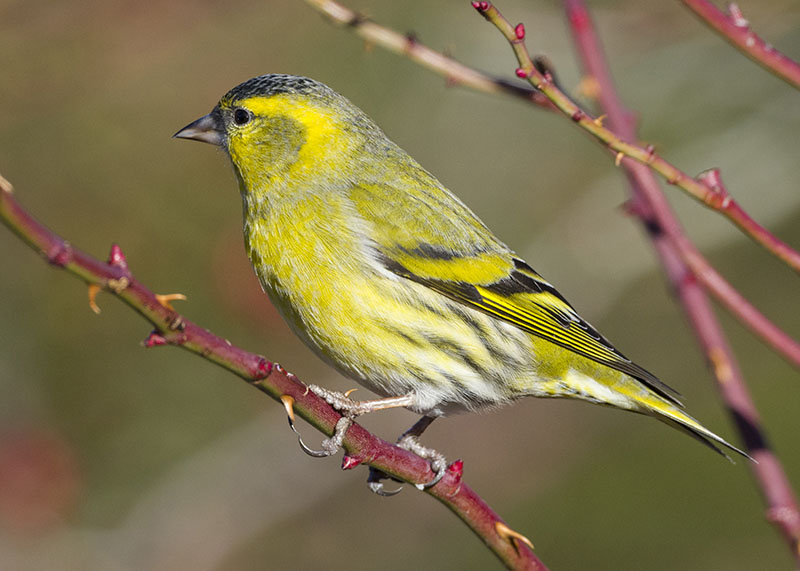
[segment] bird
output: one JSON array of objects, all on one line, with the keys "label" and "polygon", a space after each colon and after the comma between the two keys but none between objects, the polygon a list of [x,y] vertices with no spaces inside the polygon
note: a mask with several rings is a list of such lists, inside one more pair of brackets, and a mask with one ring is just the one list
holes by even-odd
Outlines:
[{"label": "bird", "polygon": [[[315,392],[339,409],[350,409],[352,416],[383,408],[404,407],[422,416],[404,444],[430,459],[438,478],[442,477],[442,456],[415,441],[433,419],[455,412],[488,410],[528,396],[577,399],[651,416],[692,436],[728,458],[723,449],[750,457],[687,414],[677,392],[617,349],[572,307],[562,294],[501,240],[458,198],[393,141],[363,111],[333,89],[311,78],[282,74],[269,74],[252,78],[229,90],[209,113],[178,131],[173,137],[209,143],[224,150],[233,167],[243,204],[245,249],[261,285],[292,330],[324,361],[383,398],[356,404],[345,395],[314,386]],[[334,453],[343,436],[342,432],[325,453]]]}]

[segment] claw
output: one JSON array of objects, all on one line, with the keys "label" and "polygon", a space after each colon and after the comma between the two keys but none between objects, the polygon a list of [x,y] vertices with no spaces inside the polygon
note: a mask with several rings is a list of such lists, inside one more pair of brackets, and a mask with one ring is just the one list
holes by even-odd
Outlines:
[{"label": "claw", "polygon": [[316,450],[311,448],[305,444],[299,432],[296,428],[294,423],[295,417],[293,406],[295,401],[294,398],[289,395],[282,395],[280,399],[286,411],[289,425],[292,430],[298,437],[298,441],[301,448],[305,453],[313,457],[325,457],[329,455],[325,450]]},{"label": "claw", "polygon": [[164,307],[172,311],[175,311],[173,306],[171,305],[170,301],[180,300],[184,301],[188,298],[184,294],[178,293],[171,294],[155,294],[157,301]]},{"label": "claw", "polygon": [[99,314],[101,310],[96,302],[96,298],[97,294],[101,291],[101,287],[98,285],[93,283],[88,285],[88,291],[89,305],[91,309],[94,313]]},{"label": "claw", "polygon": [[431,488],[440,482],[447,472],[447,461],[445,456],[433,449],[421,445],[417,439],[417,436],[409,431],[400,438],[397,443],[399,447],[409,451],[429,461],[431,468],[435,474],[433,479],[428,482],[415,484],[416,488],[421,491]]},{"label": "claw", "polygon": [[513,530],[502,522],[498,521],[494,523],[496,531],[500,537],[510,542],[514,545],[515,549],[518,548],[517,542],[521,542],[528,546],[530,549],[534,549],[532,542],[525,536]]},{"label": "claw", "polygon": [[330,438],[323,440],[321,450],[314,449],[305,444],[299,432],[296,428],[294,423],[295,417],[293,407],[295,400],[289,395],[282,395],[280,399],[286,411],[289,424],[291,429],[298,437],[298,441],[301,448],[304,452],[310,456],[320,458],[331,456],[337,452],[340,448],[346,432],[349,427],[353,422],[351,417],[345,416],[341,417],[337,422],[333,436]]},{"label": "claw", "polygon": [[299,444],[302,450],[308,455],[312,457],[319,458],[323,458],[331,455],[326,449],[318,450],[314,449],[305,444],[301,436],[292,424],[292,428],[297,435]]},{"label": "claw", "polygon": [[381,480],[386,479],[391,479],[388,475],[381,471],[370,466],[367,483],[371,491],[380,496],[385,497],[390,497],[398,494],[402,491],[403,487],[402,485],[398,488],[394,490],[385,490]]}]

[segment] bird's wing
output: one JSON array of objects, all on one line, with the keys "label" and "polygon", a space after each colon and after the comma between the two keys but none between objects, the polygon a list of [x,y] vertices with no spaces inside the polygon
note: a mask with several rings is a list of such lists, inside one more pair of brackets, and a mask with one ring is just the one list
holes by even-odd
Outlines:
[{"label": "bird's wing", "polygon": [[397,275],[423,285],[453,300],[514,325],[523,330],[591,360],[627,374],[639,380],[659,395],[679,406],[679,393],[627,358],[580,316],[558,291],[493,235],[469,209],[419,166],[409,173],[420,179],[408,185],[400,181],[350,187],[350,198],[361,219],[370,226],[369,239],[373,242],[378,258],[385,267]]},{"label": "bird's wing", "polygon": [[472,255],[455,255],[451,250],[443,251],[430,245],[420,244],[414,249],[397,249],[382,252],[382,259],[386,268],[398,275],[428,287],[456,301],[514,325],[527,332],[594,361],[627,374],[639,380],[661,396],[680,406],[677,392],[653,375],[624,356],[590,324],[581,318],[573,308],[555,288],[523,261],[509,252],[483,252]]}]

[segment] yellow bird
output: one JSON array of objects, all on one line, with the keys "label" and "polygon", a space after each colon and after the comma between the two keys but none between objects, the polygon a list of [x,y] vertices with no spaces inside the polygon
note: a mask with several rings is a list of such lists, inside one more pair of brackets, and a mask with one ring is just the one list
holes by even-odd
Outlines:
[{"label": "yellow bird", "polygon": [[[316,392],[352,414],[399,405],[425,416],[413,434],[418,435],[434,418],[455,411],[473,411],[503,405],[525,396],[573,398],[649,415],[694,436],[722,454],[715,443],[747,456],[684,412],[675,391],[621,353],[577,312],[550,283],[505,245],[451,192],[385,135],[375,123],[343,96],[313,79],[273,73],[248,80],[226,93],[210,113],[182,129],[174,136],[211,143],[225,150],[233,165],[243,202],[245,248],[262,286],[294,331],[321,357],[347,376],[386,398],[357,406],[345,397],[315,387]],[[411,445],[432,459],[442,459],[432,451]],[[440,477],[444,466],[439,462],[433,464]]]}]

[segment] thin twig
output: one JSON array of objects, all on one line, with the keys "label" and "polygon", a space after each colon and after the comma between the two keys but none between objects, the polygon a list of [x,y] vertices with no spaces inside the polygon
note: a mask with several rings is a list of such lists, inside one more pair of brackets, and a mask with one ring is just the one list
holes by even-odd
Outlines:
[{"label": "thin twig", "polygon": [[[779,353],[791,363],[797,365],[800,358],[800,345],[748,302],[739,303],[744,297],[712,267],[697,249],[690,244],[691,248],[687,247],[681,250],[686,259],[691,261],[693,271],[714,296],[748,328],[765,341],[767,345]],[[405,37],[394,31],[369,21],[367,27],[360,27],[359,23],[367,20],[340,4],[331,0],[306,0],[336,23],[343,24],[354,21],[351,25],[356,32],[389,49],[397,43],[397,39]],[[434,52],[436,56],[431,59],[437,61],[437,65],[428,65],[420,61],[421,64],[442,75],[468,78],[476,74],[482,77],[482,73],[451,60],[446,59],[440,60],[443,56]],[[462,84],[487,93],[501,93],[521,98],[530,102],[537,103],[530,95],[531,91],[524,91],[500,89],[492,85],[493,80],[487,77],[489,84],[482,81],[475,83],[463,80]],[[539,71],[546,74],[549,66],[539,65]],[[380,38],[395,38],[394,42],[383,42]],[[402,54],[412,57],[407,51],[395,50]],[[455,67],[452,73],[447,67],[452,63]],[[555,106],[550,102],[550,110],[556,110]],[[369,30],[369,36],[364,32]],[[716,186],[707,181],[710,186]]]},{"label": "thin twig", "polygon": [[[690,278],[695,268],[686,267],[686,249],[694,251],[650,170],[635,162],[626,160],[622,164],[630,183],[635,205],[633,209],[647,229],[671,284],[676,291],[715,376],[720,393],[750,453],[759,463],[750,464],[767,503],[767,518],[778,526],[789,544],[796,561],[800,565],[800,514],[794,492],[779,460],[767,443],[759,416],[739,367],[706,295],[698,283]],[[582,0],[564,0],[568,20],[582,65],[599,87],[598,99],[613,129],[624,139],[635,139],[635,125],[631,114],[623,105],[615,88],[598,38],[587,9]]]},{"label": "thin twig", "polygon": [[[155,329],[144,342],[145,347],[172,345],[186,349],[232,372],[277,401],[287,394],[294,399],[294,411],[316,428],[328,436],[332,435],[341,415],[294,376],[263,357],[243,350],[190,321],[178,313],[134,277],[120,248],[113,244],[108,262],[101,262],[73,246],[33,218],[16,200],[9,183],[0,176],[0,219],[27,244],[42,255],[51,265],[65,270],[89,284],[114,294],[153,325]],[[467,524],[506,566],[515,569],[547,569],[527,546],[503,537],[498,532],[505,525],[497,514],[471,489],[461,479],[462,462],[457,461],[450,466],[441,482],[425,491],[445,505]],[[375,437],[358,424],[353,424],[347,432],[342,445],[346,452],[342,469],[350,469],[362,464],[370,466],[405,482],[429,482],[434,475],[427,461],[416,455]]]},{"label": "thin twig", "polygon": [[737,4],[729,3],[727,14],[720,10],[711,2],[707,0],[681,0],[690,9],[708,26],[716,31],[720,36],[738,49],[745,55],[767,70],[796,88],[800,90],[800,64],[777,50],[754,32],[745,18]]},{"label": "thin twig", "polygon": [[545,108],[552,108],[552,103],[539,92],[526,86],[513,84],[505,80],[494,77],[462,64],[456,60],[432,49],[419,42],[412,34],[402,34],[373,22],[364,15],[354,11],[333,0],[305,0],[313,7],[335,24],[345,26],[367,41],[379,45],[388,50],[405,56],[413,61],[442,75],[449,84],[466,86],[476,90],[488,93],[505,93],[520,97]]},{"label": "thin twig", "polygon": [[724,215],[757,243],[800,273],[800,253],[779,239],[754,220],[724,189],[710,186],[700,179],[692,177],[657,154],[652,146],[644,147],[621,139],[612,131],[604,126],[601,119],[593,117],[579,106],[557,86],[548,73],[539,71],[532,60],[525,45],[525,30],[523,25],[512,26],[491,2],[477,2],[472,2],[473,7],[500,31],[512,47],[519,64],[516,73],[521,78],[527,79],[531,85],[548,97],[562,113],[618,155],[618,161],[625,155],[648,166],[663,176],[668,183],[682,189],[702,204]]}]

